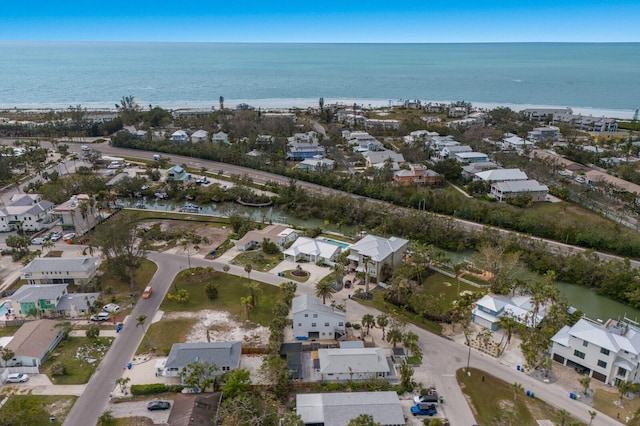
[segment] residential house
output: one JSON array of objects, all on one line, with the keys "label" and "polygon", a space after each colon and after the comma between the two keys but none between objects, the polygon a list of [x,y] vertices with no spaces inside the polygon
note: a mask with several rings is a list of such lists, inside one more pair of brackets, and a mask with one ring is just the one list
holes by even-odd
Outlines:
[{"label": "residential house", "polygon": [[0,232],[5,232],[17,230],[19,226],[26,231],[40,231],[49,227],[52,221],[51,214],[54,205],[51,201],[42,200],[41,195],[37,194],[23,194],[19,193],[13,195],[8,203],[4,206],[0,208]]},{"label": "residential house", "polygon": [[640,195],[640,186],[631,182],[622,179],[597,170],[591,170],[585,173],[586,183],[593,187],[600,187],[609,190],[631,193],[638,195]]},{"label": "residential house", "polygon": [[426,166],[418,164],[409,164],[409,169],[402,169],[394,172],[393,180],[400,186],[422,185],[438,183],[441,179],[441,177],[437,172],[427,169]]},{"label": "residential house", "polygon": [[531,195],[532,202],[536,202],[545,201],[548,194],[548,187],[535,180],[522,180],[518,181],[514,181],[496,182],[491,185],[490,195],[501,202],[506,201],[516,196],[526,194]]},{"label": "residential house", "polygon": [[87,194],[78,194],[73,196],[67,201],[54,207],[51,212],[52,215],[62,227],[65,230],[73,230],[78,236],[83,235],[95,227],[100,219],[100,215],[96,207],[93,199]]},{"label": "residential house", "polygon": [[275,142],[276,138],[274,136],[268,135],[257,135],[255,142],[255,145],[261,148],[266,148],[272,146]]},{"label": "residential house", "polygon": [[56,307],[57,314],[61,317],[78,318],[87,317],[91,311],[91,308],[95,303],[100,295],[100,293],[68,293],[63,297],[61,298]]},{"label": "residential house", "polygon": [[572,114],[573,112],[571,108],[561,108],[557,109],[551,108],[534,108],[530,109],[526,109],[521,112],[528,118],[535,121],[552,121],[554,116],[559,115]]},{"label": "residential house", "polygon": [[315,158],[307,158],[300,162],[301,163],[296,164],[295,168],[310,171],[320,171],[327,170],[325,171],[333,170],[334,168],[335,161],[330,159],[313,157]]},{"label": "residential house", "polygon": [[40,284],[36,285],[22,285],[11,297],[11,307],[12,313],[18,317],[36,316],[41,316],[52,317],[57,316],[56,308],[61,299],[67,294],[67,284],[51,284],[43,285]]},{"label": "residential house", "polygon": [[438,135],[434,135],[429,138],[427,143],[428,147],[429,147],[437,151],[441,151],[445,146],[454,146],[461,145],[461,142],[456,141],[454,137],[450,135],[442,136]]},{"label": "residential house", "polygon": [[450,105],[449,109],[448,110],[448,117],[453,118],[460,118],[465,117],[468,113],[468,108],[464,106],[460,106]]},{"label": "residential house", "polygon": [[299,393],[296,397],[296,413],[305,425],[343,426],[348,424],[353,419],[363,414],[371,416],[375,424],[386,426],[398,426],[406,424],[401,403],[395,391],[383,391],[379,392],[346,392],[324,393]]},{"label": "residential house", "polygon": [[383,348],[371,347],[373,348],[318,349],[319,371],[324,381],[369,380],[376,378],[386,378],[395,375],[393,370]]},{"label": "residential house", "polygon": [[509,315],[521,324],[531,327],[537,326],[544,318],[546,314],[546,306],[542,305],[536,308],[533,304],[529,296],[515,296],[511,298],[504,296],[490,295],[486,295],[477,301],[475,306],[472,310],[472,321],[477,324],[496,332],[499,327],[498,323],[503,316]]},{"label": "residential house", "polygon": [[391,271],[400,266],[404,258],[409,242],[408,240],[396,237],[385,238],[372,235],[367,235],[359,241],[351,246],[348,258],[351,262],[349,267],[350,271],[366,272],[369,278],[375,282],[379,281],[382,277],[389,275]]},{"label": "residential house", "polygon": [[208,132],[204,130],[200,129],[195,132],[191,135],[191,140],[193,143],[197,143],[204,142],[208,140]]},{"label": "residential house", "polygon": [[100,262],[99,258],[91,257],[78,258],[52,257],[35,258],[21,269],[21,279],[25,280],[30,284],[68,284],[82,286],[87,284],[94,280],[97,274]]},{"label": "residential house", "polygon": [[460,129],[469,127],[474,126],[485,126],[485,119],[487,118],[487,114],[482,112],[475,112],[468,115],[463,118],[457,120],[453,120],[446,123],[446,127]]},{"label": "residential house", "polygon": [[527,133],[527,139],[534,143],[549,142],[558,142],[560,135],[560,131],[558,127],[554,126],[546,126],[544,127],[537,127]]},{"label": "residential house", "polygon": [[365,157],[366,167],[382,167],[386,164],[390,163],[392,166],[392,170],[399,170],[399,165],[405,162],[403,155],[394,151],[390,150],[384,150],[382,151],[368,151],[363,153],[364,159]]},{"label": "residential house", "polygon": [[248,232],[239,240],[235,244],[236,248],[241,251],[246,251],[261,247],[262,242],[267,239],[276,244],[281,250],[289,243],[295,241],[298,236],[298,232],[284,225],[267,225],[264,229],[258,230],[252,230]]},{"label": "residential house", "polygon": [[453,155],[453,158],[462,163],[470,163],[487,162],[490,160],[486,154],[479,152],[458,152]]},{"label": "residential house", "polygon": [[[39,367],[46,360],[48,356],[55,348],[64,336],[65,331],[63,327],[57,326],[61,323],[47,319],[41,319],[39,320],[26,322],[16,331],[11,340],[6,346],[6,349],[10,350],[14,353],[14,357],[4,365],[13,366],[28,366]],[[6,363],[3,359],[1,362]]]},{"label": "residential house", "polygon": [[431,138],[435,136],[439,136],[438,132],[433,132],[425,130],[419,130],[411,132],[409,135],[403,137],[404,142],[409,144],[414,143],[421,142],[426,143]]},{"label": "residential house", "polygon": [[[460,145],[457,141],[448,141],[450,142],[445,142],[443,147],[440,151],[438,155],[440,159],[452,158],[458,153],[464,153],[473,151],[471,147],[467,145]],[[455,144],[451,143],[455,142]]]},{"label": "residential house", "polygon": [[301,295],[294,298],[292,302],[293,332],[294,337],[298,340],[317,339],[337,339],[345,334],[346,313],[323,303],[319,298],[309,295]]},{"label": "residential house", "polygon": [[239,369],[240,365],[242,346],[241,342],[235,341],[231,342],[210,342],[188,343],[179,343],[173,344],[165,363],[159,366],[158,376],[167,377],[179,377],[181,371],[190,364],[197,362],[213,364],[219,368],[212,374],[219,376],[229,371]]},{"label": "residential house", "polygon": [[364,128],[367,130],[396,130],[400,129],[401,124],[401,120],[381,119],[364,119]]},{"label": "residential house", "polygon": [[319,144],[316,132],[311,131],[305,134],[301,133],[296,134],[293,136],[288,138],[286,158],[289,160],[298,161],[318,156],[324,158],[325,154],[325,148]]},{"label": "residential house", "polygon": [[559,155],[551,150],[534,150],[529,154],[529,158],[533,159],[537,159],[541,160],[547,164],[554,170],[558,170],[565,169],[574,172],[584,170],[585,166],[574,162]]},{"label": "residential house", "polygon": [[526,173],[517,168],[515,169],[498,169],[488,170],[476,173],[475,172],[475,177],[480,180],[488,182],[494,182],[515,181],[528,180]]},{"label": "residential house", "polygon": [[640,383],[638,375],[640,368],[640,329],[637,323],[626,318],[619,320],[610,319],[605,324],[583,317],[572,326],[565,326],[552,337],[551,355],[554,360],[568,366],[579,370],[588,376],[613,386],[617,386],[622,382],[628,382]]},{"label": "residential house", "polygon": [[591,132],[601,133],[606,132],[616,132],[618,129],[618,125],[616,120],[612,118],[602,117],[584,116],[580,114],[566,113],[553,115],[553,124],[562,123],[571,123],[576,129]]},{"label": "residential house", "polygon": [[178,130],[174,132],[173,132],[170,138],[171,141],[178,142],[186,142],[189,140],[189,136],[186,131],[182,130]]},{"label": "residential house", "polygon": [[222,392],[213,392],[215,393],[197,394],[185,394],[179,393],[172,397],[173,403],[166,424],[170,425],[195,426],[212,425],[212,419],[216,418],[220,403],[222,399]]},{"label": "residential house", "polygon": [[476,173],[490,169],[494,169],[498,167],[496,163],[489,161],[487,162],[480,162],[467,164],[462,166],[462,177],[466,179],[470,179],[474,178]]},{"label": "residential house", "polygon": [[228,145],[229,143],[229,137],[227,133],[221,131],[216,133],[212,136],[212,143],[216,143]]},{"label": "residential house", "polygon": [[341,247],[322,240],[302,236],[297,238],[293,244],[287,249],[283,251],[284,255],[296,262],[302,259],[316,264],[320,263],[332,266],[335,262],[341,251]]},{"label": "residential house", "polygon": [[383,144],[370,134],[366,132],[355,132],[343,131],[343,136],[347,141],[348,146],[352,147],[353,151],[356,152],[363,153],[369,151],[382,151],[385,149]]},{"label": "residential house", "polygon": [[530,148],[534,146],[534,143],[528,140],[522,138],[516,135],[508,133],[503,136],[502,145],[503,149],[508,150],[522,150]]},{"label": "residential house", "polygon": [[290,379],[295,380],[302,380],[304,377],[303,371],[302,350],[303,352],[302,342],[289,342],[285,343],[282,343],[279,354],[281,358],[287,361],[287,367]]},{"label": "residential house", "polygon": [[188,176],[186,172],[181,166],[177,165],[176,165],[168,169],[166,179],[168,181],[182,181],[186,180]]}]

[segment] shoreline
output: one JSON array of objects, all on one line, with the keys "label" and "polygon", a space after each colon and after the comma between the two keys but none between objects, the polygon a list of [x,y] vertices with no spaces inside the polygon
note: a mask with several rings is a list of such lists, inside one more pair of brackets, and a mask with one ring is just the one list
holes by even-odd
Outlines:
[{"label": "shoreline", "polygon": [[[615,118],[625,120],[632,119],[635,111],[626,109],[604,108],[557,105],[506,103],[471,101],[466,101],[471,103],[473,107],[488,110],[500,107],[507,107],[517,112],[530,108],[560,109],[570,107],[575,114],[581,114],[587,116]],[[116,111],[113,102],[45,102],[37,104],[27,103],[0,103],[0,113],[12,110],[29,111],[65,111],[71,106],[80,105],[88,111]],[[318,107],[318,99],[304,98],[266,98],[264,99],[225,99],[224,103],[229,107],[233,108],[237,105],[243,103],[258,108],[279,110],[301,108]],[[325,105],[340,104],[348,106],[355,104],[364,108],[380,108],[400,105],[403,99],[340,99],[324,98]],[[179,100],[177,101],[164,101],[150,104],[169,110],[187,110],[218,109],[219,100],[203,101],[195,101]],[[433,103],[441,103],[448,104],[456,101],[444,100],[421,100],[422,104]],[[139,105],[149,105],[145,100],[136,98]]]}]

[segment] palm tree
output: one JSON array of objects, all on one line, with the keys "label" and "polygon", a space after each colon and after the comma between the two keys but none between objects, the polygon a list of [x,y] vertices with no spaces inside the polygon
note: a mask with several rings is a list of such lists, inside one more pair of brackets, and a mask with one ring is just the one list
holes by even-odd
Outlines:
[{"label": "palm tree", "polygon": [[254,308],[258,303],[257,294],[258,293],[262,292],[262,289],[257,282],[250,281],[250,282],[244,284],[244,287],[248,290],[252,300]]},{"label": "palm tree", "polygon": [[623,398],[626,394],[634,388],[634,383],[630,381],[622,381],[618,384],[617,388],[619,393],[620,398],[620,402],[622,405]]},{"label": "palm tree", "polygon": [[460,298],[460,278],[462,275],[466,270],[466,263],[462,262],[460,262],[452,266],[454,271],[457,287],[457,294],[456,298]]},{"label": "palm tree", "polygon": [[248,276],[249,281],[250,279],[250,274],[252,270],[252,265],[249,263],[244,266],[244,270],[247,274]]},{"label": "palm tree", "polygon": [[333,293],[334,293],[333,289],[328,281],[321,281],[316,284],[315,289],[315,296],[322,299],[323,304],[326,304],[326,299],[333,299]]},{"label": "palm tree", "polygon": [[570,420],[571,417],[569,412],[567,410],[563,409],[562,409],[558,411],[558,415],[560,423],[560,426],[564,426],[568,420]]},{"label": "palm tree", "polygon": [[503,328],[505,333],[506,339],[505,348],[508,346],[511,340],[514,329],[515,330],[521,325],[514,316],[509,311],[504,315],[500,316],[499,320],[497,323],[498,326]]},{"label": "palm tree", "polygon": [[245,308],[245,312],[247,316],[247,319],[249,319],[251,310],[253,309],[253,301],[251,296],[249,295],[250,296],[242,297],[240,298],[240,302]]},{"label": "palm tree", "polygon": [[382,330],[383,335],[382,337],[384,341],[385,339],[385,329],[388,325],[389,323],[389,319],[388,315],[384,314],[379,314],[376,319],[377,326]]},{"label": "palm tree", "polygon": [[588,426],[591,426],[593,421],[597,414],[597,413],[598,412],[589,410],[588,412],[590,417],[590,421]]},{"label": "palm tree", "polygon": [[520,383],[516,382],[515,381],[512,385],[513,391],[514,389],[514,406],[515,404],[517,399],[517,395],[518,393],[523,391],[523,387]]},{"label": "palm tree", "polygon": [[375,327],[376,323],[376,320],[374,316],[370,314],[364,314],[361,321],[362,326],[366,328],[366,334],[369,335],[370,329],[370,328]]},{"label": "palm tree", "polygon": [[392,343],[394,350],[397,346],[397,343],[401,342],[403,338],[403,335],[401,331],[395,328],[393,328],[387,333],[386,340],[390,343]]},{"label": "palm tree", "polygon": [[117,379],[115,383],[120,386],[120,389],[122,393],[125,393],[127,383],[130,382],[131,379],[129,377],[125,378],[122,377]]},{"label": "palm tree", "polygon": [[579,379],[579,383],[583,386],[585,396],[589,395],[588,394],[589,389],[591,380],[591,377],[587,376],[586,376]]}]

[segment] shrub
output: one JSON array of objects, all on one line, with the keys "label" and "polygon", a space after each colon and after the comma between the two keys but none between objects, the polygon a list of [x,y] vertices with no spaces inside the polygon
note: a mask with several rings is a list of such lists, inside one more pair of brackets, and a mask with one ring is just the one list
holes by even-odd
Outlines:
[{"label": "shrub", "polygon": [[210,300],[214,300],[217,299],[218,295],[218,288],[216,284],[212,282],[210,282],[205,285],[204,289],[207,296]]},{"label": "shrub", "polygon": [[168,392],[181,392],[185,387],[181,385],[167,385],[160,383],[156,383],[152,384],[136,385],[131,385],[131,395],[147,395],[158,394]]},{"label": "shrub", "polygon": [[66,365],[62,362],[57,362],[52,364],[51,368],[51,372],[52,376],[63,376],[67,374]]}]

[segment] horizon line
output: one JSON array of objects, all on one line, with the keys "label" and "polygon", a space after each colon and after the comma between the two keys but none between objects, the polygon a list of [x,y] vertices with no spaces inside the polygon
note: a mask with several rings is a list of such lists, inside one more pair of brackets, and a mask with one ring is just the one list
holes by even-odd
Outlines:
[{"label": "horizon line", "polygon": [[305,41],[301,42],[297,41],[214,41],[192,40],[45,40],[36,39],[32,40],[0,40],[0,43],[137,43],[168,44],[172,43],[177,44],[185,43],[200,44],[296,44],[300,45],[311,44],[336,44],[385,45],[414,44],[503,44],[640,44],[640,40],[636,41],[396,41],[392,42],[370,41]]}]

